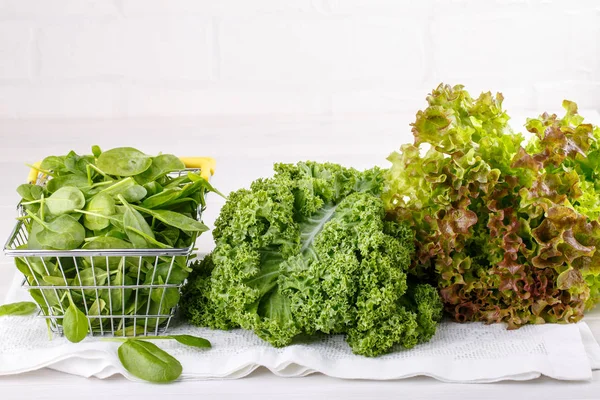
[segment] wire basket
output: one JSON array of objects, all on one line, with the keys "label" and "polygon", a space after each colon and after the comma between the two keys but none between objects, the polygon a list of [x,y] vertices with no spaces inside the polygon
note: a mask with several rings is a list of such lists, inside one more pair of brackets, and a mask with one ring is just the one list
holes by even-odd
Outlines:
[{"label": "wire basket", "polygon": [[[49,250],[31,250],[21,248],[28,243],[28,230],[23,220],[19,220],[4,247],[4,254],[15,258],[15,265],[25,275],[22,284],[41,308],[38,315],[46,320],[51,331],[62,336],[62,322],[70,296],[79,308],[86,314],[90,335],[135,336],[159,335],[166,332],[175,313],[186,274],[182,277],[181,271],[187,271],[187,264],[193,250],[194,240],[188,248],[156,249]],[[199,172],[197,168],[189,168],[172,174],[176,176],[189,172]],[[35,184],[45,185],[46,177],[39,174]],[[18,205],[18,214],[23,215],[23,207]],[[203,210],[198,206],[198,220]]]}]

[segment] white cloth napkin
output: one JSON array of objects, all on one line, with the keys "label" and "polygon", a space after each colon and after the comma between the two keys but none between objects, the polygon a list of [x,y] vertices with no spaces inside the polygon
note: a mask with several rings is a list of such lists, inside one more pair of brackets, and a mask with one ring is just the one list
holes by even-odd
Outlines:
[{"label": "white cloth napkin", "polygon": [[[552,378],[566,380],[590,380],[592,368],[600,368],[600,349],[586,323],[566,325],[550,324],[524,327],[509,332],[503,324],[487,325],[479,323],[460,324],[443,322],[431,342],[373,359],[352,354],[342,336],[321,337],[311,342],[276,349],[259,339],[251,332],[236,330],[225,332],[176,324],[168,333],[197,335],[209,339],[214,346],[209,350],[190,348],[171,341],[156,341],[158,345],[180,360],[183,366],[182,380],[217,379],[234,379],[246,376],[260,366],[264,366],[278,376],[289,377],[303,376],[313,373],[322,373],[336,378],[381,380],[400,379],[422,375],[449,382],[494,382],[504,380],[528,380],[544,375]],[[49,340],[44,320],[33,317],[0,317],[0,375],[16,374],[47,367],[79,376],[105,378],[119,373],[132,380],[138,380],[122,368],[117,356],[118,343],[102,341],[96,337],[73,345],[60,336]],[[27,294],[15,289],[9,292],[9,301],[26,300]],[[21,283],[16,277],[14,285]]]}]

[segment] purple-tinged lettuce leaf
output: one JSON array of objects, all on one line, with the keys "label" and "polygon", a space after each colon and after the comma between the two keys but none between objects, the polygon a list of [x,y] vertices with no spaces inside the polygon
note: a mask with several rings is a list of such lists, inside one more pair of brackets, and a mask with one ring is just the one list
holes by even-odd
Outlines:
[{"label": "purple-tinged lettuce leaf", "polygon": [[526,128],[535,135],[527,144],[521,135],[513,133],[508,124],[508,116],[502,109],[502,96],[485,93],[475,100],[460,86],[439,85],[427,99],[430,107],[418,112],[413,126],[414,144],[402,146],[400,151],[389,156],[392,166],[388,172],[383,196],[389,219],[410,221],[416,233],[416,252],[410,272],[420,277],[429,277],[437,282],[446,310],[457,321],[507,322],[511,329],[527,323],[560,322],[575,322],[583,316],[584,306],[590,306],[600,299],[600,255],[595,252],[600,243],[600,232],[597,221],[600,211],[600,201],[596,187],[600,187],[600,150],[598,143],[600,130],[584,123],[574,103],[565,101],[566,116],[560,120],[556,115],[544,114],[537,119],[529,119]]}]

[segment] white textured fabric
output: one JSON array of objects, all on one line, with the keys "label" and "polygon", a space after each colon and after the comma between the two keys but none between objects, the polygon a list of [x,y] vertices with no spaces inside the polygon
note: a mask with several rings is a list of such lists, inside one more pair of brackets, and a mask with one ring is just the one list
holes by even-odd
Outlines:
[{"label": "white textured fabric", "polygon": [[[253,333],[241,330],[225,332],[192,327],[181,324],[170,329],[169,333],[190,334],[205,337],[212,342],[213,348],[209,350],[189,348],[172,341],[155,341],[158,345],[180,360],[183,366],[182,380],[205,379],[232,379],[244,377],[262,365],[277,375],[287,377],[302,376],[318,372],[334,377],[352,379],[390,380],[422,375],[450,382],[492,382],[504,380],[528,380],[544,375],[557,379],[572,380],[587,380],[592,378],[591,369],[600,367],[600,349],[586,324],[526,326],[509,332],[504,325],[460,324],[445,322],[440,325],[434,338],[428,343],[373,359],[352,354],[342,336],[321,337],[310,342],[276,349],[256,337]],[[127,379],[137,380],[121,367],[117,355],[118,343],[91,338],[75,345],[58,336],[49,340],[44,320],[36,317],[2,317],[0,321],[0,375],[15,374],[46,367],[81,376],[103,378],[122,373]],[[9,301],[21,300],[27,294],[11,291]]]},{"label": "white textured fabric", "polygon": [[[240,378],[247,375],[260,366],[264,366],[277,375],[290,377],[319,372],[338,378],[388,380],[423,375],[450,382],[490,382],[502,380],[528,380],[544,375],[557,379],[572,380],[590,380],[592,366],[586,347],[591,349],[597,354],[600,350],[594,340],[583,343],[579,325],[556,325],[528,326],[510,332],[500,325],[442,323],[432,341],[410,350],[403,350],[374,359],[353,355],[342,336],[324,337],[307,344],[298,344],[280,349],[273,348],[256,337],[253,333],[240,330],[226,332],[197,328],[181,325],[172,329],[170,333],[183,333],[204,336],[212,342],[213,348],[207,351],[186,347],[174,342],[157,341],[156,343],[180,360],[184,368],[183,379]],[[44,322],[34,317],[8,317],[0,319],[0,375],[20,373],[45,367],[83,376],[105,378],[118,372],[134,380],[122,367],[117,357],[118,344],[90,338],[80,344],[73,344],[58,336],[49,341]]]}]

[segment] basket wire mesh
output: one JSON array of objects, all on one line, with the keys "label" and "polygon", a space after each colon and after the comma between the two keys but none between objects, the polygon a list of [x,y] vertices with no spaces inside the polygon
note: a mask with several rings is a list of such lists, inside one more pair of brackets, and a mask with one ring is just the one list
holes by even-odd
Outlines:
[{"label": "basket wire mesh", "polygon": [[[181,288],[184,282],[179,278],[176,284],[170,282],[175,270],[181,268],[186,269],[195,241],[187,248],[160,249],[60,250],[31,250],[24,248],[28,241],[28,229],[23,219],[17,222],[4,248],[5,254],[14,258],[17,268],[25,275],[22,285],[31,295],[41,308],[38,315],[46,320],[51,331],[62,336],[62,322],[66,309],[65,304],[70,296],[86,314],[90,335],[133,336],[159,335],[167,331],[176,310]],[[184,173],[200,171],[194,168],[182,170],[171,175],[178,176]],[[42,185],[46,184],[46,177],[40,174],[35,184]],[[199,220],[203,210],[199,205],[197,212]],[[23,216],[23,208],[19,204],[18,213]],[[119,274],[121,278],[113,282],[113,276]]]}]

